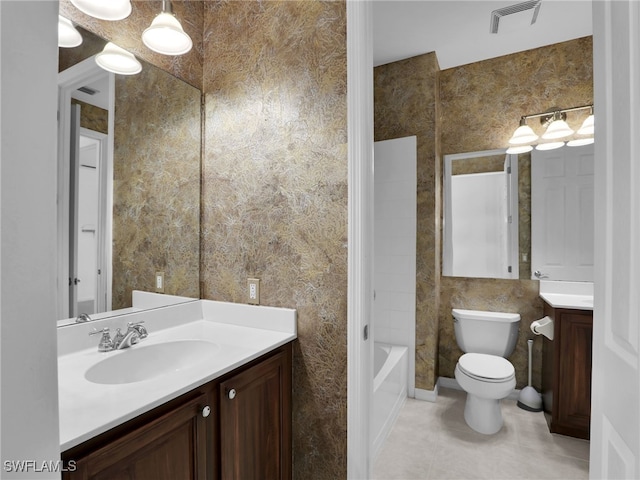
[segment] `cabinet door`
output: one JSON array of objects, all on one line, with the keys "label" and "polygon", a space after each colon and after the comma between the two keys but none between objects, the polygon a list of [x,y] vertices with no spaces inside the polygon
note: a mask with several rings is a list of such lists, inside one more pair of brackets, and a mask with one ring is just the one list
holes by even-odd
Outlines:
[{"label": "cabinet door", "polygon": [[224,480],[263,480],[286,479],[291,477],[291,449],[290,445],[291,411],[290,407],[291,389],[291,370],[290,349],[286,349],[272,357],[230,378],[220,384],[220,417],[221,475]]},{"label": "cabinet door", "polygon": [[[214,405],[210,405],[210,395],[202,394],[152,421],[93,451],[80,459],[68,459],[76,461],[77,470],[66,477],[70,480],[82,479],[101,480],[150,480],[205,479],[207,468],[207,423],[212,422],[215,416]],[[211,414],[202,411],[209,405]]]},{"label": "cabinet door", "polygon": [[592,351],[592,314],[567,311],[560,311],[558,317],[560,324],[560,330],[558,364],[558,387],[557,391],[558,403],[557,415],[558,423],[558,432],[588,439],[590,421],[591,401],[591,373]]}]

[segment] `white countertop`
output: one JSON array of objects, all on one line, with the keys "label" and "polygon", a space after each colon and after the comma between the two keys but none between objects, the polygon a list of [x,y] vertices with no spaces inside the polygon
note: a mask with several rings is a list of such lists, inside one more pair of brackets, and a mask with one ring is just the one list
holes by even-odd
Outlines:
[{"label": "white countertop", "polygon": [[555,308],[563,308],[583,310],[593,310],[593,296],[564,294],[540,293],[540,297],[544,300],[551,306]]},{"label": "white countertop", "polygon": [[593,310],[593,282],[573,282],[551,281],[540,281],[540,289],[539,296],[551,306],[555,308],[565,308],[583,310]]},{"label": "white countertop", "polygon": [[[60,449],[64,451],[229,372],[270,351],[297,338],[295,310],[206,301],[200,301],[182,306],[165,307],[145,314],[145,326],[149,333],[148,337],[129,349],[103,353],[97,351],[99,335],[90,337],[91,347],[86,349],[86,338],[91,328],[122,327],[126,322],[140,320],[140,314],[136,314],[59,329],[59,349],[61,353],[58,360],[60,435]],[[175,340],[205,340],[215,344],[220,353],[211,361],[197,363],[187,368],[143,381],[123,384],[99,384],[88,381],[84,375],[89,368],[109,356],[124,355],[136,348]],[[176,318],[177,326],[167,326],[168,318]],[[74,340],[85,348],[73,351]]]}]

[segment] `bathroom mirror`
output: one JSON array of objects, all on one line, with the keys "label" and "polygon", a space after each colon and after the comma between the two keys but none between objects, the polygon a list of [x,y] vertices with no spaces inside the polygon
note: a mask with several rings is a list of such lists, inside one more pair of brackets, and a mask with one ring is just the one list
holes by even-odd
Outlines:
[{"label": "bathroom mirror", "polygon": [[505,149],[445,155],[444,162],[443,275],[464,277],[530,279],[530,220],[531,204],[530,200],[531,166],[529,154],[513,155],[507,154]]},{"label": "bathroom mirror", "polygon": [[[59,75],[72,90],[70,104],[61,96],[61,108],[79,113],[68,131],[60,131],[61,144],[78,155],[59,155],[59,233],[58,319],[74,318],[80,313],[98,314],[102,317],[127,312],[132,305],[132,291],[161,292],[173,303],[199,298],[200,167],[201,153],[201,91],[167,72],[141,60],[142,72],[136,75],[114,75],[94,68],[93,56],[102,50],[107,41],[79,27],[84,42],[76,48],[59,48]],[[91,72],[86,80],[69,80],[71,72]]]},{"label": "bathroom mirror", "polygon": [[504,149],[448,155],[444,156],[444,180],[443,275],[464,277],[528,279],[593,282],[593,173],[594,167],[593,144],[576,147],[565,147],[544,152],[535,151],[517,155],[508,155]]}]

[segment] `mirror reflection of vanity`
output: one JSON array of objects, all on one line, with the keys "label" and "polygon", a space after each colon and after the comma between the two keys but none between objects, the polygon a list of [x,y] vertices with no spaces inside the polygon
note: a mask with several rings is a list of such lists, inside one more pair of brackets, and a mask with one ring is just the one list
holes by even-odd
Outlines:
[{"label": "mirror reflection of vanity", "polygon": [[537,151],[516,155],[506,154],[506,150],[495,150],[446,155],[444,159],[444,181],[443,275],[448,276],[486,278],[534,279],[587,282],[593,282],[593,145],[568,147],[546,152]]},{"label": "mirror reflection of vanity", "polygon": [[[199,244],[201,129],[201,91],[151,64],[142,61],[142,72],[133,76],[116,75],[95,69],[92,56],[101,51],[106,41],[80,28],[84,41],[79,47],[59,49],[61,77],[69,87],[72,107],[61,94],[61,110],[79,110],[79,135],[71,141],[71,127],[60,133],[59,200],[59,233],[58,318],[74,318],[80,313],[110,315],[125,311],[132,306],[133,291],[160,292],[173,302],[199,297]],[[88,72],[85,83],[80,75],[72,78],[70,72]],[[70,161],[70,153],[75,147],[79,152],[76,161]],[[157,284],[157,272],[163,275],[162,285]],[[100,152],[87,157],[87,150]],[[63,111],[61,125],[66,123]]]}]

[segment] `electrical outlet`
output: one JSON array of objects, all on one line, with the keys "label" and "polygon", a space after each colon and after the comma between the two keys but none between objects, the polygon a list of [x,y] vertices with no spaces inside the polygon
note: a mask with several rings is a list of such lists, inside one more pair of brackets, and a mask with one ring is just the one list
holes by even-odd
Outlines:
[{"label": "electrical outlet", "polygon": [[260,280],[255,278],[248,278],[248,304],[260,305]]},{"label": "electrical outlet", "polygon": [[155,277],[156,281],[155,282],[155,292],[158,293],[164,293],[164,272],[156,272]]}]

